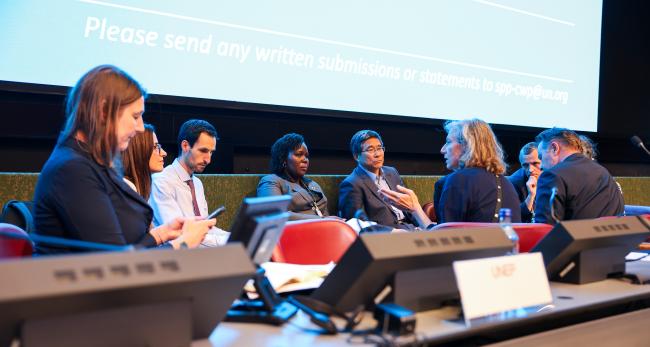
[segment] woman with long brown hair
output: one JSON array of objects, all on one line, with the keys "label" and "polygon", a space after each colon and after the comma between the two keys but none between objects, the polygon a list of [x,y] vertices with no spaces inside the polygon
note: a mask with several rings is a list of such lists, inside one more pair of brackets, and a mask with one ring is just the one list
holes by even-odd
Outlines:
[{"label": "woman with long brown hair", "polygon": [[[145,91],[136,80],[118,68],[110,65],[102,65],[91,70],[82,77],[68,95],[66,114],[67,119],[54,150],[41,171],[34,195],[34,223],[37,234],[114,245],[134,245],[140,247],[154,247],[165,245],[177,248],[198,246],[210,227],[215,224],[215,220],[200,220],[178,219],[154,229],[150,229],[153,212],[145,200],[126,185],[120,174],[120,152],[126,150],[132,138],[138,133],[144,131],[143,120]],[[43,243],[36,243],[37,253],[54,253],[78,251],[78,249],[59,247],[55,248]]]},{"label": "woman with long brown hair", "polygon": [[148,200],[151,193],[152,180],[151,175],[162,171],[164,167],[164,158],[168,155],[161,146],[155,133],[155,128],[149,124],[144,124],[144,132],[138,134],[132,138],[127,149],[121,153],[122,158],[124,175],[124,181],[134,190],[146,200]]}]

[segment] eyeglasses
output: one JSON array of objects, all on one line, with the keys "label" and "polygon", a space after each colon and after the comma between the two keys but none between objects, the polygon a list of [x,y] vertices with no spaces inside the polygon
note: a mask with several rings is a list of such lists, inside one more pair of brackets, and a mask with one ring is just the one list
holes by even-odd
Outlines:
[{"label": "eyeglasses", "polygon": [[155,143],[152,150],[157,151],[158,155],[162,155],[162,145],[161,147],[160,143]]},{"label": "eyeglasses", "polygon": [[361,151],[361,152],[365,152],[370,154],[373,155],[377,152],[382,152],[383,154],[386,150],[386,148],[382,146],[380,147],[376,147],[378,148],[372,147],[366,148],[366,149]]}]

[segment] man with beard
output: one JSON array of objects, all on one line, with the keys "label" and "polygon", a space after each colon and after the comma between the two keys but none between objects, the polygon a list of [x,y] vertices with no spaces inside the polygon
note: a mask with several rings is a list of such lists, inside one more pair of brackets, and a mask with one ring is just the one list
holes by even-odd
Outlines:
[{"label": "man with beard", "polygon": [[208,207],[202,183],[194,174],[203,172],[210,163],[212,155],[215,150],[218,138],[216,130],[212,125],[203,120],[191,119],[182,124],[178,137],[179,155],[172,164],[164,168],[162,172],[152,175],[152,189],[149,203],[154,211],[154,225],[161,225],[177,217],[188,217],[192,216],[203,217],[208,216]]}]

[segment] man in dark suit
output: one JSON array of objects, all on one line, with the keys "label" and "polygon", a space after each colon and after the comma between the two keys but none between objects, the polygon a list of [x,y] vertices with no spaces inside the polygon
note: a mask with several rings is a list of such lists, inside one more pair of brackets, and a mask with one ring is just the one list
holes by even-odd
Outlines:
[{"label": "man in dark suit", "polygon": [[536,222],[552,224],[557,221],[595,218],[605,216],[621,215],[624,211],[624,203],[622,195],[614,179],[604,167],[582,154],[582,148],[579,136],[571,130],[562,128],[552,128],[544,131],[537,136],[538,150],[541,158],[543,171],[539,178],[538,183],[534,217]]},{"label": "man in dark suit", "polygon": [[536,195],[538,178],[541,172],[541,162],[538,156],[537,143],[531,142],[523,146],[519,153],[519,160],[521,167],[510,176],[506,176],[514,186],[520,201],[521,218],[522,222],[530,222],[532,219],[532,213],[534,210],[534,204]]},{"label": "man in dark suit", "polygon": [[377,132],[370,130],[361,130],[352,137],[350,144],[351,152],[358,165],[348,177],[340,185],[338,208],[340,216],[347,219],[355,217],[358,210],[363,209],[369,220],[394,228],[407,229],[414,228],[411,213],[403,211],[393,206],[385,200],[379,192],[380,188],[395,190],[397,185],[404,186],[399,174],[396,169],[384,165],[384,154],[385,150],[382,139]]}]

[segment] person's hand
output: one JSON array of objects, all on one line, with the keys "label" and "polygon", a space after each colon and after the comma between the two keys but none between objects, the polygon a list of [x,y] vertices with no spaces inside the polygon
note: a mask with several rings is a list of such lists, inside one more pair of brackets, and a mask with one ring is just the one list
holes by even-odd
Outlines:
[{"label": "person's hand", "polygon": [[526,183],[527,191],[528,189],[528,194],[533,196],[533,198],[536,194],[537,185],[538,177],[539,176],[535,176],[531,175],[528,179]]},{"label": "person's hand", "polygon": [[151,229],[150,233],[151,233],[159,244],[161,244],[177,238],[182,234],[182,227],[184,223],[184,218],[178,217],[168,223],[155,228]]},{"label": "person's hand", "polygon": [[533,211],[534,209],[534,204],[536,195],[538,176],[535,176],[531,175],[528,180],[527,179],[526,186],[528,191],[528,195],[525,200],[526,205],[529,211]]},{"label": "person's hand", "polygon": [[175,249],[179,249],[183,243],[189,248],[195,248],[199,246],[207,233],[212,227],[216,225],[216,219],[201,219],[189,218],[184,220],[182,227],[182,234],[177,238],[170,242]]},{"label": "person's hand", "polygon": [[405,211],[412,212],[420,208],[419,201],[416,194],[411,190],[402,186],[396,185],[397,191],[389,190],[391,189],[380,189],[379,191],[383,197],[387,199],[392,205],[400,209]]}]

